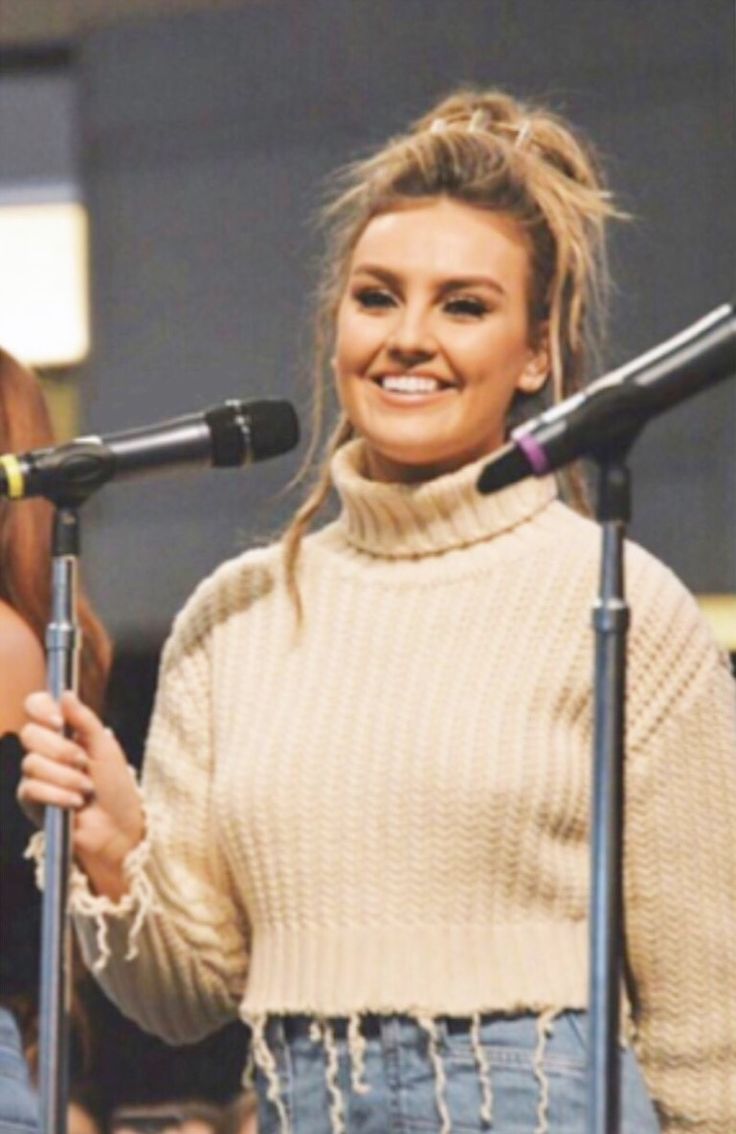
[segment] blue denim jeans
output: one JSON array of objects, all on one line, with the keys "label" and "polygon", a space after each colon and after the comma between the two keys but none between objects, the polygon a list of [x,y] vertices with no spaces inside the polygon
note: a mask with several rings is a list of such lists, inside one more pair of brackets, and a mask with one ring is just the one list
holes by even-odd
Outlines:
[{"label": "blue denim jeans", "polygon": [[0,1007],[0,1134],[37,1134],[38,1126],[38,1119],[36,1098],[30,1084],[27,1067],[23,1057],[20,1038],[15,1021],[11,1013]]},{"label": "blue denim jeans", "polygon": [[[475,1035],[462,1021],[435,1020],[433,1040],[426,1025],[404,1016],[374,1017],[365,1039],[362,1074],[356,1082],[354,1053],[349,1046],[344,1022],[335,1021],[329,1043],[309,1029],[307,1018],[270,1019],[265,1035],[273,1062],[270,1075],[257,1067],[256,1084],[259,1100],[259,1134],[337,1134],[405,1134],[423,1132],[466,1134],[487,1131],[496,1134],[586,1134],[586,1015],[566,1010],[542,1028],[538,1016],[484,1017]],[[632,1051],[621,1050],[622,1134],[658,1134],[660,1127]]]}]

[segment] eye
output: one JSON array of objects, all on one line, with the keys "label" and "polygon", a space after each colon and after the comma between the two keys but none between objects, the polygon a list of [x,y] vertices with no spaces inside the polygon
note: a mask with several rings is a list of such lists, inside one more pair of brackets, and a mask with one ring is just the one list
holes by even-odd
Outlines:
[{"label": "eye", "polygon": [[449,312],[450,314],[473,318],[480,318],[487,314],[489,309],[487,305],[481,300],[472,296],[459,296],[448,300],[445,305],[445,310]]},{"label": "eye", "polygon": [[357,289],[354,293],[354,297],[359,306],[368,309],[379,309],[391,307],[396,303],[391,293],[383,289],[375,287],[364,287]]}]

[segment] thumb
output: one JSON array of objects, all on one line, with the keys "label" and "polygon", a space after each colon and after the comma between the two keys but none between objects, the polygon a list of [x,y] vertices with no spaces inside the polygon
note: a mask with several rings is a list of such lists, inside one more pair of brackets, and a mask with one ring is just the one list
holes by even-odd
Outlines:
[{"label": "thumb", "polygon": [[111,732],[104,725],[96,713],[83,703],[73,691],[65,691],[60,698],[59,703],[65,722],[74,732],[79,742],[92,757],[99,753],[100,748],[109,746],[111,738]]}]

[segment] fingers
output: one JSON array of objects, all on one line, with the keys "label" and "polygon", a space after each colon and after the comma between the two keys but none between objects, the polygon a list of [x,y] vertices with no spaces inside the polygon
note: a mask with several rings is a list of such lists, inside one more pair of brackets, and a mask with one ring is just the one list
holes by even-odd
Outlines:
[{"label": "fingers", "polygon": [[58,704],[51,694],[45,691],[40,691],[31,694],[25,699],[24,707],[29,719],[48,728],[59,730],[64,726],[64,718]]},{"label": "fingers", "polygon": [[43,784],[24,780],[18,789],[17,799],[24,812],[36,827],[43,827],[43,809],[48,806],[61,807],[66,811],[81,811],[86,804],[86,799],[76,792],[65,792],[64,788],[55,787],[51,784]]},{"label": "fingers", "polygon": [[[90,774],[95,739],[104,738],[109,746],[111,739],[102,724],[93,712],[85,707],[73,693],[65,692],[58,703],[47,691],[31,694],[24,704],[30,721],[20,730],[20,739],[27,752],[21,765],[23,775],[17,793],[19,804],[34,822],[41,822],[43,808],[49,804],[68,809],[80,809],[95,799],[95,786]],[[62,731],[65,724],[73,738]]]},{"label": "fingers", "polygon": [[77,733],[82,743],[95,740],[106,729],[94,712],[82,703],[73,691],[64,691],[58,703],[47,691],[40,691],[31,694],[25,700],[25,710],[30,720],[47,728],[60,730],[65,724]]},{"label": "fingers", "polygon": [[23,762],[23,778],[20,783],[17,794],[18,801],[33,817],[37,816],[39,807],[52,805],[67,809],[79,809],[87,805],[94,795],[94,785],[89,777],[54,761],[34,753],[28,755]]},{"label": "fingers", "polygon": [[72,767],[85,771],[89,770],[90,760],[86,752],[73,740],[38,724],[31,723],[24,726],[20,734],[22,743],[27,752],[39,753]]},{"label": "fingers", "polygon": [[[97,715],[80,701],[76,694],[65,690],[58,702],[47,692],[39,692],[32,694],[26,699],[25,706],[30,722],[20,732],[21,740],[25,748],[38,751],[45,755],[77,763],[82,768],[82,753],[93,760],[110,758],[114,753],[122,755],[114,735],[103,724]],[[65,741],[69,736],[73,737],[72,744],[76,743],[76,753],[57,741]],[[62,729],[68,734],[65,738]]]},{"label": "fingers", "polygon": [[80,742],[86,747],[100,740],[101,736],[108,735],[108,731],[94,712],[80,701],[77,695],[71,691],[66,691],[62,694],[59,704],[61,711],[66,722],[75,732]]}]

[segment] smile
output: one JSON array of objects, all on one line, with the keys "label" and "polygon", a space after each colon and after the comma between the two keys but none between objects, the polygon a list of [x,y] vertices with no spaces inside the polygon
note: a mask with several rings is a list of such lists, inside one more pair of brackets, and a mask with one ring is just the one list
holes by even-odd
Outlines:
[{"label": "smile", "polygon": [[444,382],[432,376],[407,374],[381,375],[374,381],[384,392],[405,397],[421,397],[450,391],[457,388],[452,382]]}]

